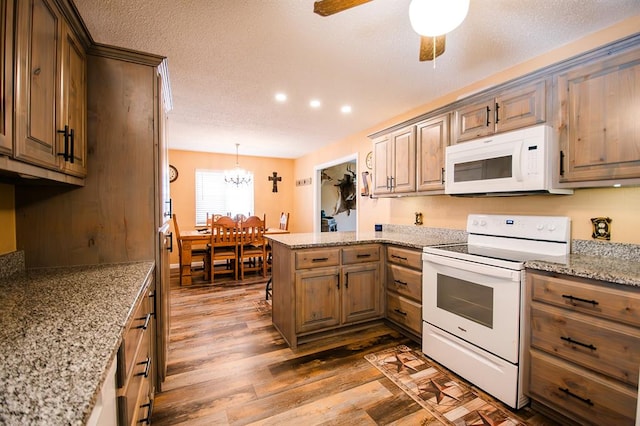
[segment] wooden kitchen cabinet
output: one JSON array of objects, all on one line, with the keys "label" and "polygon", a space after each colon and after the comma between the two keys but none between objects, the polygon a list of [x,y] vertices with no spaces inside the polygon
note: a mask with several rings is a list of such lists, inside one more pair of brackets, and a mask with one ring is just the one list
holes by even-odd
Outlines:
[{"label": "wooden kitchen cabinet", "polygon": [[153,301],[150,297],[151,281],[145,287],[134,309],[133,314],[125,328],[121,345],[118,352],[116,378],[117,389],[118,425],[123,426],[132,426],[142,423],[150,423],[153,396],[152,387],[152,364],[154,363],[152,347],[153,331]]},{"label": "wooden kitchen cabinet", "polygon": [[549,409],[581,424],[600,424],[633,425],[636,412],[638,381],[638,366],[640,362],[640,288],[534,271],[527,271],[527,316],[530,323],[527,350],[529,370],[524,392],[544,408]]},{"label": "wooden kitchen cabinet", "polygon": [[640,99],[640,49],[636,46],[577,65],[555,76],[558,112],[559,144],[561,152],[560,183],[570,183],[574,186],[603,186],[640,178],[640,129],[638,125],[638,99]]},{"label": "wooden kitchen cabinet", "polygon": [[386,318],[396,325],[400,326],[411,337],[418,342],[421,342],[422,328],[422,251],[414,249],[392,246],[388,246],[386,250]]},{"label": "wooden kitchen cabinet", "polygon": [[545,122],[547,118],[547,88],[548,82],[546,78],[538,81],[527,83],[515,88],[495,93],[489,96],[482,97],[456,109],[454,113],[454,131],[455,135],[454,144],[478,138],[521,128]]},{"label": "wooden kitchen cabinet", "polygon": [[1,58],[4,60],[0,66],[0,155],[6,154],[11,156],[13,148],[13,55],[14,33],[14,0],[0,0],[0,42]]},{"label": "wooden kitchen cabinet", "polygon": [[15,159],[66,174],[81,177],[86,177],[86,146],[87,106],[86,57],[84,48],[65,20],[61,11],[53,0],[17,1],[16,20],[16,57],[15,140],[13,154]]},{"label": "wooden kitchen cabinet", "polygon": [[415,192],[416,188],[416,127],[412,125],[379,137],[373,140],[374,165],[373,178],[373,195],[389,195]]},{"label": "wooden kitchen cabinet", "polygon": [[444,191],[444,172],[445,150],[450,141],[450,132],[449,127],[450,115],[447,113],[429,119],[416,124],[416,134],[417,156],[416,160],[417,182],[417,192],[436,191]]},{"label": "wooden kitchen cabinet", "polygon": [[298,343],[321,337],[324,333],[382,318],[382,288],[380,280],[380,246],[376,244],[368,244],[340,247],[332,247],[301,249],[292,249],[274,240],[272,269],[273,279],[273,323],[293,349]]}]

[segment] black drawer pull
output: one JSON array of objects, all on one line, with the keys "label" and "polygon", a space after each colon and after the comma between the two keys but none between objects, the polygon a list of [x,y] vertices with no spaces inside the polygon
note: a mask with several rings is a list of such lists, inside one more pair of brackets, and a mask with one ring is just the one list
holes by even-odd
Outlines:
[{"label": "black drawer pull", "polygon": [[579,396],[573,393],[567,388],[561,388],[559,387],[558,389],[567,395],[579,400],[580,401],[590,406],[593,406],[594,404],[590,399],[586,399]]},{"label": "black drawer pull", "polygon": [[139,318],[139,320],[145,319],[145,320],[144,324],[139,326],[135,327],[137,329],[141,329],[146,330],[148,327],[151,316],[151,313],[149,313],[143,318]]},{"label": "black drawer pull", "polygon": [[357,254],[357,258],[366,258],[371,257],[371,254],[369,253],[365,254]]},{"label": "black drawer pull", "polygon": [[313,257],[312,262],[322,262],[330,260],[326,257],[322,258],[314,258]]},{"label": "black drawer pull", "polygon": [[398,280],[394,280],[395,283],[400,285],[407,286],[408,284],[409,283]]},{"label": "black drawer pull", "polygon": [[563,340],[568,342],[569,343],[581,346],[589,349],[594,351],[598,349],[592,344],[586,344],[575,340],[570,337],[566,337],[562,336],[560,338]]},{"label": "black drawer pull", "polygon": [[599,304],[597,301],[593,300],[588,300],[580,298],[575,297],[571,295],[562,295],[562,297],[569,300],[573,306],[576,306],[576,301],[588,304],[592,304],[594,307]]},{"label": "black drawer pull", "polygon": [[140,373],[137,373],[136,376],[143,376],[146,378],[148,377],[151,364],[151,358],[149,357],[147,357],[145,361],[138,363],[138,365],[145,365],[145,369],[144,372]]},{"label": "black drawer pull", "polygon": [[148,407],[147,416],[144,418],[138,421],[138,423],[143,423],[148,425],[151,423],[150,420],[152,416],[153,404],[153,400],[150,400],[149,403],[141,405],[140,408],[144,408]]},{"label": "black drawer pull", "polygon": [[407,313],[400,310],[401,309],[395,308],[394,311],[399,314],[405,316],[407,316]]},{"label": "black drawer pull", "polygon": [[397,259],[405,261],[409,261],[408,260],[406,257],[402,257],[397,255],[393,255],[392,253],[391,257]]}]

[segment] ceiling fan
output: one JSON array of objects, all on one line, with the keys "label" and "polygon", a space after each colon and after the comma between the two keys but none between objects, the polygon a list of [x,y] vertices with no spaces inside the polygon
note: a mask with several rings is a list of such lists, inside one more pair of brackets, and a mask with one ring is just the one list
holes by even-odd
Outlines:
[{"label": "ceiling fan", "polygon": [[[329,16],[368,2],[373,0],[320,0],[314,2],[314,13],[315,13],[321,16]],[[445,34],[433,37],[421,35],[419,58],[420,61],[430,61],[441,55],[445,49]]]}]

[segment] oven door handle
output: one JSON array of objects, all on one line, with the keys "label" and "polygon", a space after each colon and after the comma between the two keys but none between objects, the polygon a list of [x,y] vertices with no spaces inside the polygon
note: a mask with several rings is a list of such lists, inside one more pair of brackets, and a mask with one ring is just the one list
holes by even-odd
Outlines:
[{"label": "oven door handle", "polygon": [[437,265],[441,265],[473,273],[475,273],[498,278],[506,278],[514,282],[520,282],[521,277],[520,272],[493,266],[482,265],[474,262],[456,259],[424,253],[423,256],[423,261]]}]

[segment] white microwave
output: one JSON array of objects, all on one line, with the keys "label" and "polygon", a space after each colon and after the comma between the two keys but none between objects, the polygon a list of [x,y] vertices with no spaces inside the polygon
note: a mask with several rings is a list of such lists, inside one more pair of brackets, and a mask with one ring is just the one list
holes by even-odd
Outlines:
[{"label": "white microwave", "polygon": [[498,196],[551,193],[556,194],[572,194],[573,190],[553,188],[553,175],[554,165],[559,155],[551,127],[544,125],[536,126],[461,143],[447,147],[445,153],[445,194],[458,195],[491,195]]}]

